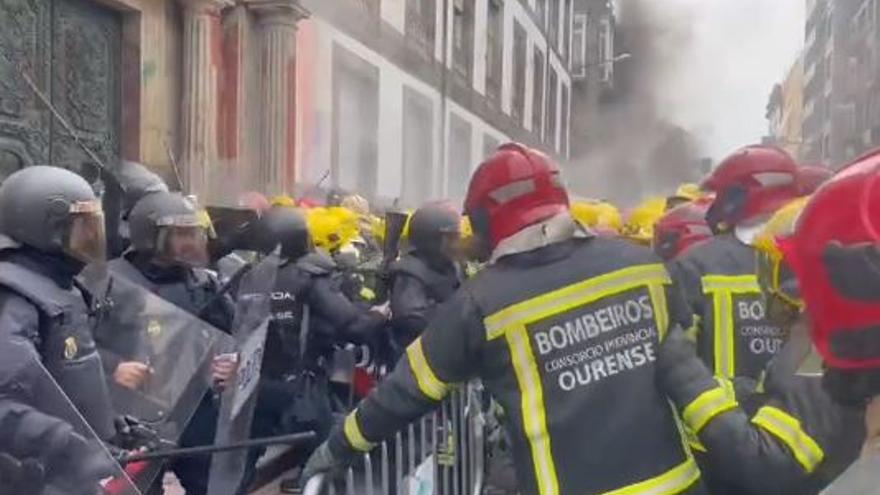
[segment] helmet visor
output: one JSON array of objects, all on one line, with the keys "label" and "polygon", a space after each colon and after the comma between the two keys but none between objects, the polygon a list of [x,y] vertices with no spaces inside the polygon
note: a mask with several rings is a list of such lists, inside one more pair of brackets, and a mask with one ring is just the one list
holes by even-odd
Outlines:
[{"label": "helmet visor", "polygon": [[100,201],[79,202],[72,205],[70,211],[70,221],[64,245],[64,253],[84,263],[102,262],[106,260],[106,244],[105,221]]},{"label": "helmet visor", "polygon": [[158,256],[167,263],[192,267],[206,267],[209,261],[208,248],[208,231],[203,221],[195,215],[179,215],[160,219],[157,223],[159,230],[157,242],[159,249]]}]

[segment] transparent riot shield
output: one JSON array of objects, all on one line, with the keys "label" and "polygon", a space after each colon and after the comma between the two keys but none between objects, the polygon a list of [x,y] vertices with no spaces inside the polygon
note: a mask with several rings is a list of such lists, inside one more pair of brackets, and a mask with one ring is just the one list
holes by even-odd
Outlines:
[{"label": "transparent riot shield", "polygon": [[[92,293],[105,302],[95,329],[95,338],[110,386],[111,397],[117,415],[129,416],[137,422],[137,427],[131,429],[133,438],[127,438],[134,448],[160,449],[174,447],[204,397],[211,389],[211,361],[216,354],[234,345],[232,337],[156,295],[134,280],[112,269],[108,272],[90,267],[82,276]],[[155,461],[139,465],[135,482],[144,492],[162,472],[162,462]]]},{"label": "transparent riot shield", "polygon": [[[236,311],[233,328],[236,345],[228,350],[224,357],[237,360],[238,370],[233,379],[222,394],[220,412],[215,443],[220,445],[238,442],[250,438],[252,418],[256,405],[258,387],[267,330],[271,314],[270,293],[274,288],[279,262],[277,256],[271,255],[254,265],[245,268],[246,272],[240,276],[236,294]],[[212,459],[208,491],[212,495],[235,495],[244,481],[248,455],[248,450],[237,450],[215,454]]]},{"label": "transparent riot shield", "polygon": [[0,353],[3,359],[0,365],[0,439],[0,495],[97,495],[102,494],[125,495],[137,495],[141,493],[89,425],[48,371],[43,366],[35,350],[28,343],[0,342]]}]

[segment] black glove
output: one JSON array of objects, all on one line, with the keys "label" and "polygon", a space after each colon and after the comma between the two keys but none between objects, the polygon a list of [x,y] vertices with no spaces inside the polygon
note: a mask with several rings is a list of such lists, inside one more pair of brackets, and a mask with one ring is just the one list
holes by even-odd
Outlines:
[{"label": "black glove", "polygon": [[681,410],[689,404],[702,393],[717,386],[712,374],[702,361],[697,355],[695,344],[687,338],[683,330],[678,326],[673,326],[667,335],[658,352],[656,378],[658,386]]},{"label": "black glove", "polygon": [[318,475],[327,475],[334,479],[341,477],[354,461],[355,455],[353,451],[339,455],[332,452],[328,442],[324,442],[312,453],[303,470],[301,479],[305,484],[312,478]]}]

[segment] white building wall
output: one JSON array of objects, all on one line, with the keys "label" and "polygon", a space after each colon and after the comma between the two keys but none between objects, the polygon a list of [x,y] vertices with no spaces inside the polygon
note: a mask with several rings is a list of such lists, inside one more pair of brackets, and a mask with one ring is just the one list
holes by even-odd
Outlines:
[{"label": "white building wall", "polygon": [[[313,39],[309,49],[314,50],[313,60],[307,70],[298,69],[298,79],[308,78],[309,104],[303,105],[303,95],[298,95],[297,114],[297,182],[314,183],[331,167],[333,138],[332,129],[333,48],[336,43],[377,68],[379,76],[379,113],[377,175],[376,195],[389,199],[400,197],[403,173],[403,156],[401,138],[403,131],[403,90],[405,85],[432,101],[435,141],[432,156],[426,157],[432,170],[430,177],[435,198],[443,198],[450,189],[447,165],[441,162],[441,144],[446,151],[449,147],[451,112],[471,124],[471,171],[483,158],[484,136],[489,134],[501,144],[510,138],[450,99],[446,99],[446,119],[441,119],[442,104],[440,89],[428,85],[317,16],[300,22],[300,31],[311,31]],[[509,115],[512,101],[513,33],[514,18],[525,29],[527,37],[525,110],[523,116],[526,129],[532,130],[534,67],[533,53],[536,46],[543,54],[547,70],[555,70],[557,75],[557,134],[554,145],[558,151],[561,132],[569,132],[568,126],[561,126],[561,94],[563,85],[568,88],[569,108],[571,103],[571,80],[567,69],[553,50],[548,50],[547,41],[527,10],[517,0],[505,0],[503,16],[504,36],[501,109]],[[465,0],[475,2],[473,89],[485,95],[487,0]],[[382,18],[401,33],[405,32],[405,0],[383,0],[381,13]],[[438,0],[435,58],[443,60],[442,1]],[[453,0],[448,1],[446,46],[448,66],[452,64],[452,46]],[[544,76],[544,99],[548,91],[549,77]],[[332,177],[327,183],[336,183]]]}]

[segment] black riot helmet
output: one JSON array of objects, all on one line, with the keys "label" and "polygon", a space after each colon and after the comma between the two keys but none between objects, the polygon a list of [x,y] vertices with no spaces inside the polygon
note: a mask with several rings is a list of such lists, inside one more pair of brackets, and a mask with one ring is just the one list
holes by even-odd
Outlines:
[{"label": "black riot helmet", "polygon": [[260,220],[257,229],[257,250],[267,254],[280,245],[282,257],[291,260],[296,260],[311,251],[312,243],[306,219],[302,211],[296,208],[286,207],[272,207]]},{"label": "black riot helmet", "polygon": [[179,193],[157,192],[145,196],[134,206],[128,217],[132,247],[137,253],[150,255],[153,260],[167,265],[206,266],[208,259],[207,245],[208,227],[200,216],[193,202]]},{"label": "black riot helmet", "polygon": [[430,204],[417,209],[412,216],[409,223],[409,244],[422,253],[435,256],[452,257],[460,239],[460,227],[461,219],[460,214],[447,204]]},{"label": "black riot helmet", "polygon": [[162,178],[139,163],[125,160],[121,162],[115,174],[120,186],[123,190],[123,207],[124,217],[135,205],[140,199],[149,194],[160,192],[168,192],[169,188],[165,183]]},{"label": "black riot helmet", "polygon": [[47,254],[68,256],[85,263],[104,260],[106,249],[103,212],[100,201],[87,181],[78,175],[66,169],[48,166],[32,166],[13,173],[0,185],[0,231],[14,241]]}]

